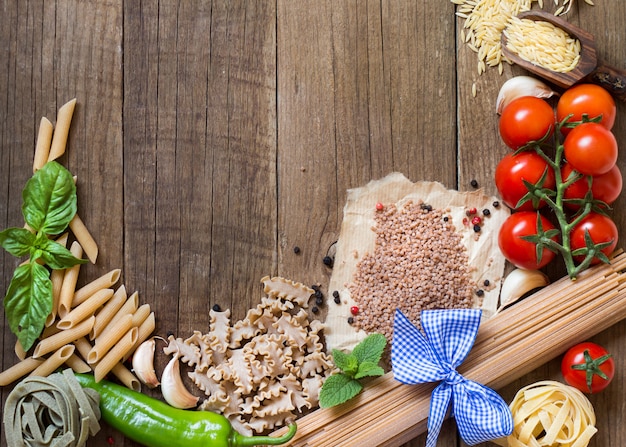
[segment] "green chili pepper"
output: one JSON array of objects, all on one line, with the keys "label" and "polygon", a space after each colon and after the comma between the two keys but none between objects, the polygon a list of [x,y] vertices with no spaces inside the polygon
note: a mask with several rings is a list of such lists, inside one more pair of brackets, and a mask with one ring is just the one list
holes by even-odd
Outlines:
[{"label": "green chili pepper", "polygon": [[104,421],[130,439],[149,447],[241,447],[263,445],[278,445],[286,443],[296,434],[296,423],[289,424],[289,431],[281,437],[261,436],[246,437],[235,431],[225,416],[209,411],[197,411],[177,409],[160,400],[105,380],[96,383],[93,375],[75,374],[81,386],[96,390],[100,395],[100,409]]}]

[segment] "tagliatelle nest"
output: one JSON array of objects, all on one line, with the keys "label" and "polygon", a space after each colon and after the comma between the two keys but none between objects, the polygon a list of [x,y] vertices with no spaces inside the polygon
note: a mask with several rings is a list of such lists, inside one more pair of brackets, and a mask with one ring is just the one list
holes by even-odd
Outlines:
[{"label": "tagliatelle nest", "polygon": [[245,319],[231,323],[229,311],[210,311],[210,329],[206,334],[197,331],[187,339],[169,337],[169,344],[163,351],[169,355],[178,354],[182,362],[193,368],[189,376],[196,386],[207,396],[199,409],[219,412],[228,417],[234,428],[243,434],[261,433],[284,424],[286,419],[295,417],[305,409],[310,409],[318,405],[320,389],[324,380],[334,368],[324,349],[320,334],[324,326],[319,320],[310,320],[306,309],[313,290],[301,284],[278,277],[272,278],[266,277],[262,279],[265,295],[258,306],[249,310]]}]

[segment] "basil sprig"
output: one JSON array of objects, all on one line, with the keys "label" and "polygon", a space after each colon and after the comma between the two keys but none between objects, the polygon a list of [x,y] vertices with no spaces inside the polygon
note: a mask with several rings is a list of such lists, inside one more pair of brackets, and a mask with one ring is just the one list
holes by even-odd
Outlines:
[{"label": "basil sprig", "polygon": [[68,249],[49,238],[65,231],[77,210],[76,188],[71,173],[57,162],[52,161],[47,163],[30,178],[22,193],[22,213],[25,221],[29,228],[8,228],[0,233],[0,244],[8,253],[19,258],[28,256],[28,262],[22,264],[16,268],[4,299],[5,313],[11,330],[17,337],[24,350],[29,350],[41,333],[47,317],[51,313],[53,303],[52,286],[49,269],[65,269],[88,261],[74,257]]}]

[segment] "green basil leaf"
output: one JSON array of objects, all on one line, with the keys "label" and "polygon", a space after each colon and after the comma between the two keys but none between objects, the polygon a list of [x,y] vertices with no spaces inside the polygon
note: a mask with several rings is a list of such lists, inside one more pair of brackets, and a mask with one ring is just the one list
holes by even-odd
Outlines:
[{"label": "green basil leaf", "polygon": [[76,213],[77,207],[76,188],[71,173],[61,165],[54,161],[47,163],[30,178],[22,193],[23,201],[22,212],[26,223],[35,230],[50,235],[59,234],[65,230]]},{"label": "green basil leaf", "polygon": [[0,244],[7,252],[16,257],[21,257],[29,254],[30,250],[34,243],[36,236],[30,231],[24,228],[8,228],[0,233]]},{"label": "green basil leaf", "polygon": [[77,258],[65,247],[55,241],[46,238],[37,244],[37,247],[40,251],[39,256],[51,269],[66,269],[78,264],[83,264],[89,261]]},{"label": "green basil leaf", "polygon": [[52,286],[48,270],[43,266],[35,262],[31,262],[18,267],[15,271],[4,300],[5,313],[11,329],[18,339],[25,350],[29,350],[42,332],[47,317],[52,310]]}]

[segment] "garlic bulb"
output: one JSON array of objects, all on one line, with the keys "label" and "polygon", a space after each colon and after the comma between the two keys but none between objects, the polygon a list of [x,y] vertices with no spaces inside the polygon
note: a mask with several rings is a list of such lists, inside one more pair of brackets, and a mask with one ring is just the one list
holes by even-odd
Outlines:
[{"label": "garlic bulb", "polygon": [[159,384],[154,367],[155,339],[151,338],[140,344],[133,354],[132,361],[133,370],[138,379],[144,384],[150,388],[156,388]]},{"label": "garlic bulb", "polygon": [[496,102],[496,112],[500,115],[505,106],[515,99],[524,96],[533,96],[541,98],[549,98],[558,94],[545,83],[531,76],[516,76],[506,81],[502,86],[499,92]]},{"label": "garlic bulb", "polygon": [[527,293],[534,289],[546,286],[550,283],[549,278],[542,272],[538,270],[519,269],[519,268],[509,273],[503,282],[500,293],[500,306],[499,311],[506,306],[511,304],[517,301]]},{"label": "garlic bulb", "polygon": [[161,379],[161,389],[163,397],[167,403],[174,407],[184,409],[192,408],[197,405],[200,398],[193,395],[187,390],[182,381],[178,357],[176,353],[164,369]]}]

